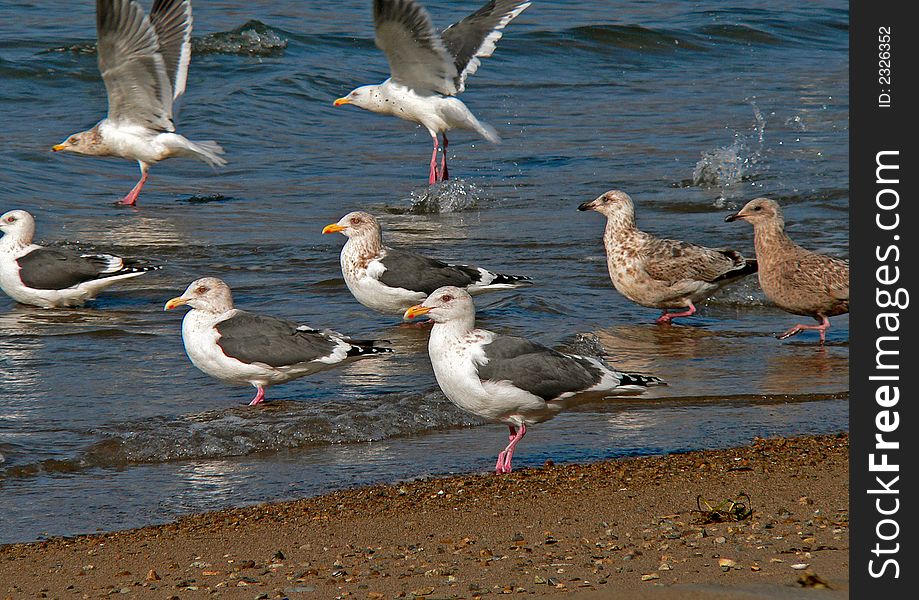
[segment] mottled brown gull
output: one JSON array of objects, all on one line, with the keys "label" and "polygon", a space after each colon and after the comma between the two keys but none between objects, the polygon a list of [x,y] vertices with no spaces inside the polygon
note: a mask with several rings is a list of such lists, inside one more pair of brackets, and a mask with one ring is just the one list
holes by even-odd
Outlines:
[{"label": "mottled brown gull", "polygon": [[434,291],[423,303],[409,308],[404,315],[407,319],[425,315],[434,321],[429,340],[429,354],[437,382],[448,399],[465,411],[490,421],[508,424],[510,434],[508,446],[497,456],[496,473],[511,472],[514,449],[524,436],[528,426],[550,419],[566,408],[592,394],[598,397],[642,393],[648,386],[663,383],[658,377],[619,372],[598,358],[562,353],[524,338],[499,334],[475,327],[475,309],[472,297],[462,288],[446,286]]},{"label": "mottled brown gull", "polygon": [[[678,240],[657,238],[636,228],[633,202],[627,193],[612,189],[594,200],[579,205],[579,211],[594,210],[606,216],[607,222],[603,238],[610,277],[615,288],[627,298],[643,306],[663,309],[663,314],[657,319],[657,323],[669,323],[673,318],[693,315],[697,311],[694,304],[724,286],[757,271],[757,261],[743,258],[742,253],[726,248],[710,248]],[[683,312],[667,313],[668,309],[684,309]]]},{"label": "mottled brown gull", "polygon": [[340,232],[348,238],[341,252],[341,269],[346,285],[357,300],[369,308],[383,313],[400,315],[409,307],[422,301],[437,288],[447,285],[462,287],[472,294],[517,288],[531,283],[529,277],[496,273],[476,266],[450,264],[412,252],[383,245],[380,223],[370,213],[356,211],[347,214],[336,223],[326,226],[321,233],[326,234]]},{"label": "mottled brown gull", "polygon": [[220,155],[224,149],[214,141],[191,141],[175,132],[175,110],[179,99],[185,90],[191,51],[192,12],[190,0],[155,0],[148,17],[135,0],[96,0],[98,64],[108,95],[108,115],[89,130],[71,135],[65,141],[52,147],[55,152],[62,151],[92,156],[117,157],[138,161],[142,178],[119,203],[133,206],[147,178],[150,166],[165,159],[175,157],[194,157],[216,167],[227,163]]},{"label": "mottled brown gull", "polygon": [[[414,0],[374,0],[373,13],[376,31],[375,44],[386,54],[392,76],[381,84],[361,86],[334,102],[335,106],[351,104],[376,113],[391,115],[423,125],[434,139],[429,175],[429,184],[449,179],[446,158],[448,144],[446,132],[457,128],[475,131],[490,142],[497,143],[501,139],[492,127],[478,121],[464,103],[454,97],[464,90],[467,77],[476,72],[482,58],[491,56],[505,26],[532,3],[520,0],[491,0],[485,6],[439,33],[434,27],[428,12]],[[438,135],[444,136],[440,168],[437,168]]]},{"label": "mottled brown gull", "polygon": [[264,400],[266,387],[286,382],[362,358],[392,352],[391,348],[381,347],[376,340],[353,340],[335,331],[314,329],[308,326],[269,316],[259,315],[234,308],[232,294],[228,285],[218,278],[206,277],[192,282],[181,296],[168,300],[163,310],[170,310],[186,304],[192,308],[183,318],[182,335],[187,354],[194,365],[209,376],[231,383],[249,383],[258,390],[250,405],[256,405]]},{"label": "mottled brown gull", "polygon": [[757,198],[749,202],[738,212],[727,217],[725,221],[745,220],[753,224],[755,249],[759,267],[758,276],[761,288],[767,297],[782,309],[793,314],[809,316],[820,322],[817,326],[798,324],[779,335],[779,339],[785,339],[806,330],[819,330],[821,343],[825,342],[826,331],[830,326],[829,317],[847,313],[849,309],[849,266],[847,261],[807,250],[793,242],[784,231],[784,218],[780,207],[775,201],[765,198]]}]

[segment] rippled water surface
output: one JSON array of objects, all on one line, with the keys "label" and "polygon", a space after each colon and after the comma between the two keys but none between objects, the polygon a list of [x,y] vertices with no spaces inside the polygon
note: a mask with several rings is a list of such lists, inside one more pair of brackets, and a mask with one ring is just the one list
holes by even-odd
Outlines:
[{"label": "rippled water surface", "polygon": [[[357,85],[384,80],[388,63],[374,46],[369,0],[218,0],[195,3],[194,54],[178,130],[193,139],[216,139],[227,149],[228,166],[216,172],[194,161],[170,160],[154,167],[136,210],[112,206],[135,183],[137,166],[126,161],[52,155],[50,146],[102,118],[107,104],[96,64],[93,2],[0,4],[0,211],[23,207],[37,216],[40,242],[146,258],[165,267],[114,289],[80,310],[43,310],[0,301],[0,543],[140,525],[194,511],[319,493],[344,486],[492,467],[507,429],[481,423],[455,409],[437,389],[426,353],[427,330],[367,311],[347,293],[338,267],[342,236],[321,236],[321,228],[352,209],[378,214],[388,243],[536,279],[530,289],[478,297],[480,325],[582,352],[606,352],[616,366],[660,375],[670,383],[647,396],[588,404],[532,429],[514,459],[521,466],[732,445],[757,437],[847,430],[848,317],[834,318],[825,348],[809,333],[782,343],[772,336],[797,320],[768,304],[751,278],[704,303],[698,316],[672,328],[653,325],[658,312],[631,304],[613,291],[604,266],[601,216],[575,211],[578,204],[614,187],[634,198],[640,227],[658,234],[753,252],[751,227],[722,218],[754,196],[768,195],[784,205],[790,234],[812,250],[848,255],[848,15],[846,2],[671,2],[538,0],[507,28],[495,54],[470,78],[463,99],[480,119],[497,127],[505,142],[495,147],[465,131],[450,135],[451,182],[427,189],[430,136],[409,123],[330,103]],[[190,365],[181,346],[180,314],[162,312],[163,303],[201,275],[217,275],[232,285],[238,306],[356,335],[389,339],[397,353],[272,388],[264,408],[245,407],[253,390],[213,381]],[[425,0],[440,27],[477,8],[478,1]]]}]

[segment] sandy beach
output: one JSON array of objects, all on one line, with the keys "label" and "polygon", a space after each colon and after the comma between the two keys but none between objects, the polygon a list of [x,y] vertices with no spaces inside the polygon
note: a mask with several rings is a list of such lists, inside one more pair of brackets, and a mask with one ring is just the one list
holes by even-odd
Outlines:
[{"label": "sandy beach", "polygon": [[848,598],[848,435],[763,439],[739,448],[527,469],[504,476],[489,474],[462,475],[347,490],[314,498],[192,515],[167,525],[0,547],[0,590],[6,598],[94,598],[115,595],[166,598],[477,598],[504,594],[593,598],[797,598]]}]

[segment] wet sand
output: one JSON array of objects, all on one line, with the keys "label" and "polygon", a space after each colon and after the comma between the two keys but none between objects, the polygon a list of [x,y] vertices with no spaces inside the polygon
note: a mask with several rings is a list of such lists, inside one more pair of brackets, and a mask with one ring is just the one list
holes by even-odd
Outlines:
[{"label": "wet sand", "polygon": [[[475,598],[505,594],[585,598],[673,599],[848,598],[848,435],[842,435],[760,440],[741,448],[528,469],[505,476],[486,474],[456,476],[353,489],[305,500],[248,507],[190,516],[168,525],[0,547],[0,591],[4,598],[92,598],[112,595],[160,598]],[[699,511],[699,495],[720,511]],[[743,506],[715,505],[740,496]]]}]

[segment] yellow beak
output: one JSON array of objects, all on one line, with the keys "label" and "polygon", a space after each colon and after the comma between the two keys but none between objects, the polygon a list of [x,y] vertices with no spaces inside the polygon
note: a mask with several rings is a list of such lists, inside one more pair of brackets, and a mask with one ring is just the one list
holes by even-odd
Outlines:
[{"label": "yellow beak", "polygon": [[335,100],[333,103],[334,106],[338,106],[346,104],[350,104],[351,102],[347,97],[343,97]]},{"label": "yellow beak", "polygon": [[429,313],[432,309],[431,307],[427,307],[420,305],[416,305],[409,308],[405,311],[403,316],[404,320],[412,319]]},{"label": "yellow beak", "polygon": [[65,144],[57,144],[53,146],[52,146],[51,150],[54,152],[62,151],[66,148]]},{"label": "yellow beak", "polygon": [[330,224],[323,228],[322,234],[327,234],[339,232],[344,231],[345,227],[338,224],[338,223]]},{"label": "yellow beak", "polygon": [[180,306],[188,304],[188,300],[181,297],[176,297],[169,300],[164,306],[164,310],[171,310]]}]

